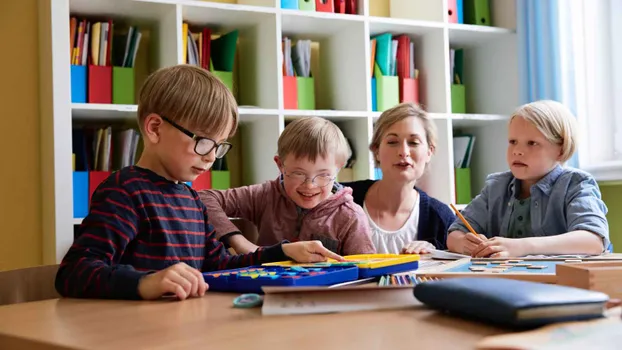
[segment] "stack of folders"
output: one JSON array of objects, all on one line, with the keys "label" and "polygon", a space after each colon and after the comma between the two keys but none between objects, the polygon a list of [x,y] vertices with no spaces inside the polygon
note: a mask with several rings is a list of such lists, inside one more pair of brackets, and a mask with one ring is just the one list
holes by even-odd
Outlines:
[{"label": "stack of folders", "polygon": [[407,35],[399,35],[394,37],[389,33],[384,33],[372,37],[370,41],[371,55],[371,65],[370,69],[372,80],[372,92],[374,93],[373,104],[374,110],[382,111],[392,107],[401,102],[410,102],[419,103],[418,81],[419,71],[416,67],[415,60],[415,45]]},{"label": "stack of folders", "polygon": [[280,0],[281,8],[285,9],[309,11],[349,14],[358,14],[357,6],[358,0]]},{"label": "stack of folders", "polygon": [[232,92],[234,91],[233,76],[238,37],[238,31],[236,30],[224,34],[214,39],[212,37],[213,33],[212,29],[205,27],[190,27],[188,23],[182,23],[183,50],[183,60],[188,64],[199,66],[210,71],[220,79]]},{"label": "stack of folders", "polygon": [[284,99],[284,104],[286,109],[315,109],[315,92],[314,81],[311,69],[311,53],[312,45],[311,40],[297,40],[294,46],[290,37],[283,37],[282,44],[283,77]]},{"label": "stack of folders", "polygon": [[86,19],[70,18],[70,48],[72,71],[72,103],[101,103],[134,104],[134,67],[142,33],[134,26],[116,28],[112,20],[92,23]]},{"label": "stack of folders", "polygon": [[134,129],[114,129],[110,126],[98,127],[75,127],[72,132],[72,144],[74,161],[73,168],[73,186],[74,218],[80,218],[85,217],[88,211],[91,196],[99,184],[104,180],[114,171],[135,164],[137,160],[139,145],[141,139],[138,131]]}]

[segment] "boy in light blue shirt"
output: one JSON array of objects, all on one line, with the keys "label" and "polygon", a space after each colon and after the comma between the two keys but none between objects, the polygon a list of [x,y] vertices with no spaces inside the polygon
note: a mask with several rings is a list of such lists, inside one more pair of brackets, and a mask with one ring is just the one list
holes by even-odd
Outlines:
[{"label": "boy in light blue shirt", "polygon": [[510,171],[489,175],[482,191],[464,210],[463,215],[479,236],[472,235],[458,218],[449,228],[447,247],[452,251],[477,257],[514,257],[541,254],[581,254],[596,255],[610,249],[608,222],[606,218],[607,208],[602,200],[598,184],[590,174],[583,171],[561,166],[575,153],[577,127],[575,118],[567,107],[558,102],[543,100],[521,106],[512,116],[509,123],[508,147],[506,156]]}]

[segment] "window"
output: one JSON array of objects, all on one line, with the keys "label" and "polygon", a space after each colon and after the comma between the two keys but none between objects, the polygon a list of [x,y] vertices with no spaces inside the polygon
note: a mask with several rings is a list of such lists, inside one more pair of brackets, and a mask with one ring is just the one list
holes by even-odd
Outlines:
[{"label": "window", "polygon": [[614,33],[622,33],[622,1],[616,0],[582,1],[560,1],[560,13],[562,64],[562,88],[566,97],[575,102],[573,107],[580,126],[580,134],[578,158],[578,167],[590,172],[598,181],[622,180],[622,60],[622,42]]}]

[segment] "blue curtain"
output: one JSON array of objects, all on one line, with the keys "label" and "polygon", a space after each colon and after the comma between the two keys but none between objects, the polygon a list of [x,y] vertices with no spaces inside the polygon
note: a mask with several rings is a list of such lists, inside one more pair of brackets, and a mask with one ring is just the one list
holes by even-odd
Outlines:
[{"label": "blue curtain", "polygon": [[[576,116],[576,102],[573,93],[563,93],[569,91],[574,92],[574,77],[571,69],[564,70],[561,58],[564,54],[564,59],[568,64],[567,68],[573,67],[572,58],[571,32],[572,28],[570,21],[564,18],[560,18],[560,4],[558,0],[517,0],[517,32],[519,48],[519,56],[520,98],[521,104],[543,99],[555,100],[565,104]],[[576,154],[568,161],[567,166],[577,167],[578,163],[578,158]],[[561,6],[568,6],[567,1],[563,0]],[[568,52],[561,52],[563,47]],[[564,77],[564,82],[562,85],[562,73]]]}]

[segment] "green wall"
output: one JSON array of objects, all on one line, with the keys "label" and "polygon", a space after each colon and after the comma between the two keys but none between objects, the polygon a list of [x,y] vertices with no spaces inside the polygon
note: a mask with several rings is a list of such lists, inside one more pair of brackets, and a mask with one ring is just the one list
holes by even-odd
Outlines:
[{"label": "green wall", "polygon": [[608,212],[607,217],[609,224],[610,237],[614,247],[614,252],[618,253],[622,253],[622,183],[600,183],[599,185],[601,190],[603,199],[608,207]]}]

